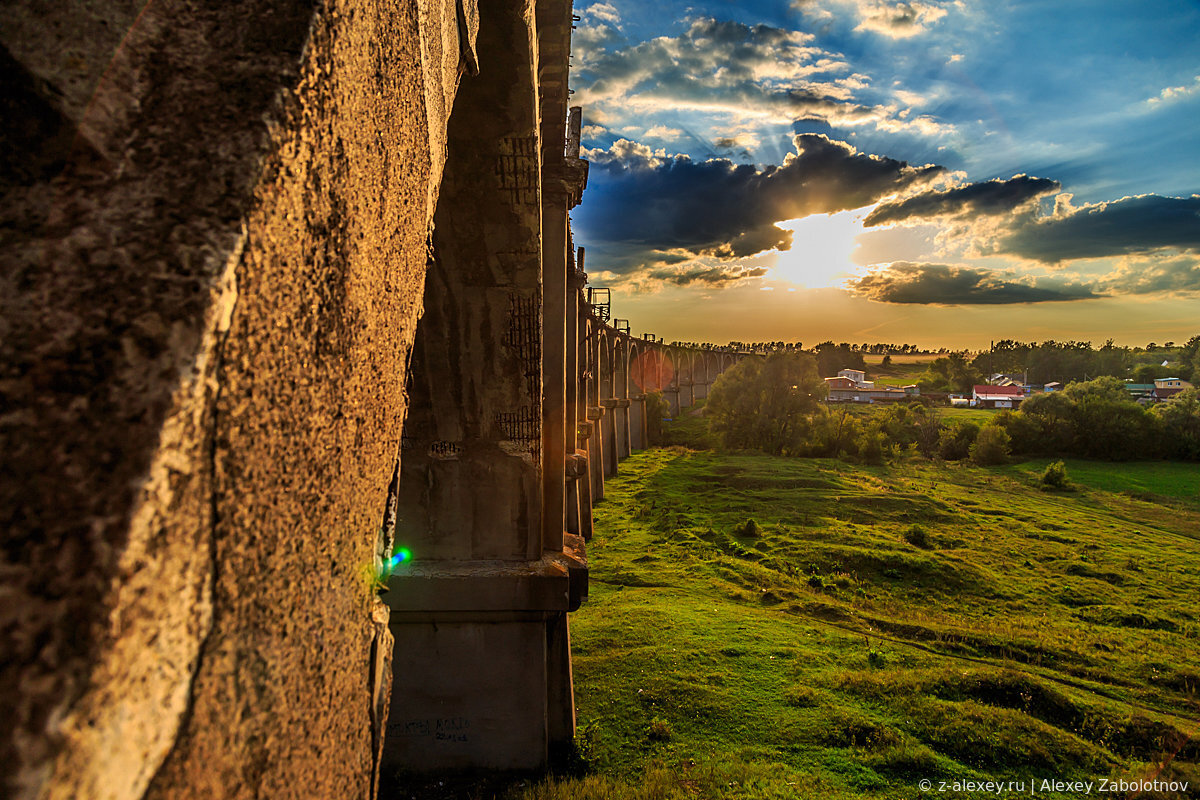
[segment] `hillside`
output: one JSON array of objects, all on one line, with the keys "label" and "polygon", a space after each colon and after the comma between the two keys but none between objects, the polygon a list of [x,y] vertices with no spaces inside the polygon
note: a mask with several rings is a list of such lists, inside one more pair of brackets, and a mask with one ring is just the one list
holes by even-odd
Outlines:
[{"label": "hillside", "polygon": [[[981,468],[916,462],[871,468],[824,460],[724,454],[674,447],[635,454],[608,485],[591,548],[591,598],[572,620],[581,745],[591,773],[518,790],[525,798],[576,797],[915,797],[920,780],[1012,780],[1012,797],[1030,794],[1029,780],[1097,780],[1102,777],[1197,782],[1200,671],[1194,662],[1200,630],[1193,599],[1200,594],[1200,469],[1189,467],[1129,478],[1130,466],[1076,465],[1088,486],[1051,494],[1038,490],[1029,467]],[[1182,797],[1186,794],[1150,791],[1139,797]],[[945,791],[931,797],[979,796]],[[1081,796],[1072,790],[1038,796]]]}]

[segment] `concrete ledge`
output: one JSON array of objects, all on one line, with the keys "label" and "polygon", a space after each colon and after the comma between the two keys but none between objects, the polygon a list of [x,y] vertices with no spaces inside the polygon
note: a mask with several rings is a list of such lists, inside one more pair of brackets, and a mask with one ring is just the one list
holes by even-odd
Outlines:
[{"label": "concrete ledge", "polygon": [[570,578],[569,596],[570,606],[569,611],[575,611],[588,598],[588,566],[585,541],[582,536],[564,532],[564,546],[562,555],[552,554],[548,556],[567,568]]},{"label": "concrete ledge", "polygon": [[454,562],[414,563],[388,579],[388,591],[383,596],[384,601],[393,612],[501,611],[570,611],[570,577],[568,568],[554,556],[534,562],[472,561]]},{"label": "concrete ledge", "polygon": [[607,409],[620,408],[628,408],[630,405],[630,400],[627,398],[612,398],[608,399],[600,400],[600,405]]},{"label": "concrete ledge", "polygon": [[598,421],[605,415],[605,408],[601,406],[595,407],[587,407],[587,419],[593,421]]},{"label": "concrete ledge", "polygon": [[565,472],[568,480],[577,480],[587,475],[588,461],[587,451],[582,450],[578,450],[573,453],[568,453],[566,457],[565,466]]}]

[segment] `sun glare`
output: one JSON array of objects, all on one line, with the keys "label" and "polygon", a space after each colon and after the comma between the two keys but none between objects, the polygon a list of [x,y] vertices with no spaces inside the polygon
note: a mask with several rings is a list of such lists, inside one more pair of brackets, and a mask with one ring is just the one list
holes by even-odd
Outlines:
[{"label": "sun glare", "polygon": [[856,246],[856,237],[864,232],[861,221],[870,208],[863,208],[828,214],[819,214],[778,223],[778,227],[794,232],[791,250],[779,252],[775,268],[775,277],[807,288],[826,288],[840,286],[856,267],[850,257]]}]

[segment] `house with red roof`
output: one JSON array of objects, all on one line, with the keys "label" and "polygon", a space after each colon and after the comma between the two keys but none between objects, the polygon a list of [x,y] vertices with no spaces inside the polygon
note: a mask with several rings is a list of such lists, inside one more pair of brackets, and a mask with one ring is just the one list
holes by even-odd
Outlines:
[{"label": "house with red roof", "polygon": [[1019,385],[1000,386],[996,385],[974,385],[972,395],[972,405],[976,407],[989,408],[1012,409],[1017,408],[1025,396],[1024,388]]}]

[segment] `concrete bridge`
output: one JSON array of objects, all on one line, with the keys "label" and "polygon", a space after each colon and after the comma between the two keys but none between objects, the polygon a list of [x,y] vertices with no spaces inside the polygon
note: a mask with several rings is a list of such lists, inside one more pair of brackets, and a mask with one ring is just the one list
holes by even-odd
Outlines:
[{"label": "concrete bridge", "polygon": [[[465,254],[445,200],[439,207],[425,300],[427,312],[418,329],[410,377],[410,402],[396,492],[394,530],[387,532],[387,551],[407,554],[388,579],[387,602],[395,645],[392,700],[385,735],[385,772],[463,769],[536,769],[572,744],[575,730],[568,616],[587,598],[586,544],[592,534],[594,504],[604,499],[605,481],[633,451],[647,448],[649,414],[680,414],[707,396],[708,388],[723,370],[750,354],[725,349],[670,346],[650,336],[635,337],[586,284],[582,248],[573,250],[570,237],[543,240],[541,283],[544,303],[537,332],[536,285],[518,295],[519,272],[500,276],[499,284],[471,285],[461,280],[466,271],[450,259],[484,257],[486,241],[478,253]],[[487,173],[474,172],[461,194],[473,205],[488,202]],[[583,189],[582,178],[554,203],[542,216],[562,220]],[[577,138],[568,136],[567,164],[580,177]],[[508,294],[508,309],[494,299],[501,285]],[[572,108],[569,123],[578,130],[581,109]]]},{"label": "concrete bridge", "polygon": [[0,513],[4,514],[0,563],[0,750],[2,795],[18,798],[372,798],[391,769],[537,768],[572,737],[574,721],[568,615],[587,595],[585,542],[607,477],[646,440],[646,392],[662,391],[673,413],[688,408],[740,354],[651,343],[610,319],[598,287],[586,287],[567,214],[582,198],[588,167],[579,157],[580,114],[568,110],[567,72],[573,16],[570,0],[350,0],[310,4],[268,0],[223,4],[69,0],[10,4],[0,25],[3,166],[0,175]]}]

